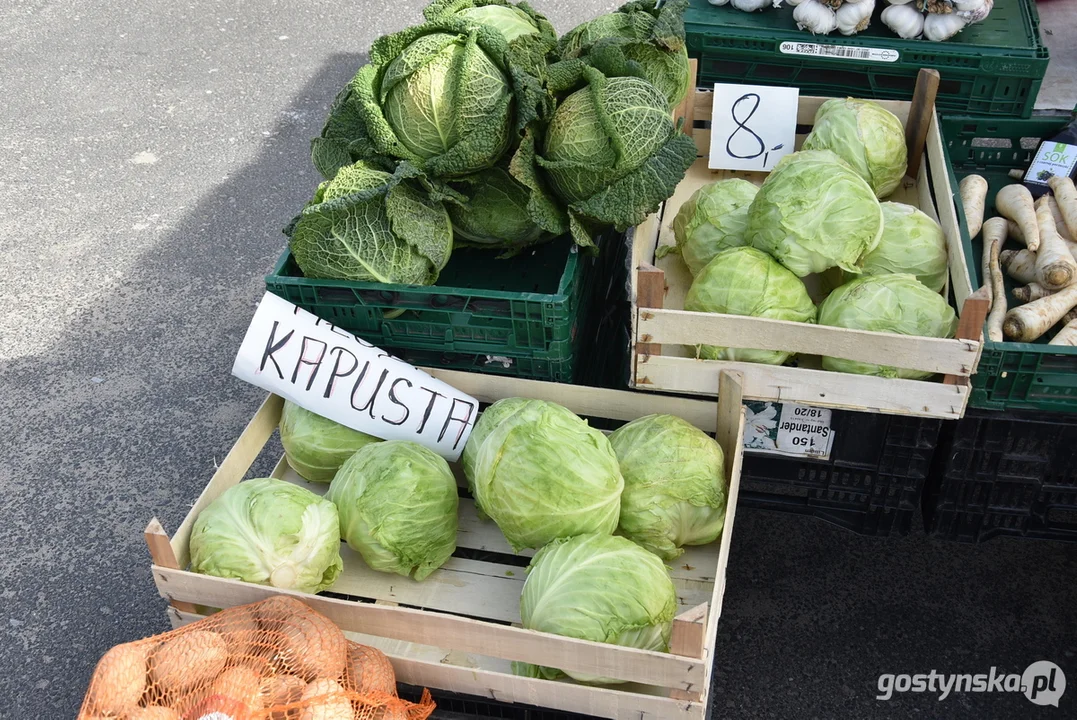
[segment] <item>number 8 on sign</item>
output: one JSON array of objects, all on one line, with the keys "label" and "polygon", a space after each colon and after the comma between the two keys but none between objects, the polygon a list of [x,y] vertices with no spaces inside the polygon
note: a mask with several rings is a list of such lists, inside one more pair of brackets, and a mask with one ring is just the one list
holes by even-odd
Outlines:
[{"label": "number 8 on sign", "polygon": [[799,89],[727,84],[715,84],[714,91],[709,168],[769,172],[781,157],[793,151],[799,93]]}]

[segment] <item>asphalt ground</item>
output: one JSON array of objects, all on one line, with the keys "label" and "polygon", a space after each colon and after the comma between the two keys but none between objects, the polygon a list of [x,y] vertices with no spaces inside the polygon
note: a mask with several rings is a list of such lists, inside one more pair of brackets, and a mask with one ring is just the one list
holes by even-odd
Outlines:
[{"label": "asphalt ground", "polygon": [[[173,530],[261,400],[262,392],[229,377],[234,352],[264,286],[262,278],[283,246],[280,230],[311,193],[318,179],[308,160],[308,148],[336,91],[355,71],[374,37],[418,21],[421,2],[234,0],[71,1],[7,0],[0,9],[0,250],[4,270],[0,290],[0,564],[0,718],[72,718],[97,660],[109,646],[166,630],[164,603],[154,589],[141,530],[153,515]],[[1030,705],[1021,695],[961,694],[940,701],[920,693],[875,700],[881,673],[1021,671],[1036,659],[1056,662],[1077,684],[1077,612],[1074,601],[1077,550],[1068,545],[1000,540],[970,548],[913,536],[903,539],[865,539],[809,518],[745,511],[737,522],[716,662],[715,718],[793,717],[982,718],[1074,716],[1076,690],[1070,688],[1058,710]],[[540,0],[539,5],[561,31],[614,6],[615,2]]]}]

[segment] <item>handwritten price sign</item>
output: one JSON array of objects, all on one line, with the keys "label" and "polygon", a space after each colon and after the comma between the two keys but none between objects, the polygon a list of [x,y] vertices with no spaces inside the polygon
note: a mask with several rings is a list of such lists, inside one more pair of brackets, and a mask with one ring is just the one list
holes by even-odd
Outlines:
[{"label": "handwritten price sign", "polygon": [[478,401],[357,337],[270,293],[264,294],[235,359],[232,372],[237,377],[290,400],[311,411],[352,428],[386,440],[410,440],[431,449],[452,462],[459,457],[478,415]]},{"label": "handwritten price sign", "polygon": [[799,89],[794,88],[728,84],[715,84],[714,89],[709,168],[720,169],[769,172],[781,158],[794,151]]}]

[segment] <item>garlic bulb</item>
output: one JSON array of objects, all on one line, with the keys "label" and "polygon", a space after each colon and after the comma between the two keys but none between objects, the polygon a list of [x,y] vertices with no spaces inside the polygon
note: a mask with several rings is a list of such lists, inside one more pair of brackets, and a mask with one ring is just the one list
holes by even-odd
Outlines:
[{"label": "garlic bulb", "polygon": [[902,5],[907,4],[913,2],[913,0],[887,0],[888,4],[893,6],[896,5]]},{"label": "garlic bulb", "polygon": [[954,12],[954,0],[916,0],[917,7],[921,10],[928,13],[943,14],[949,14]]},{"label": "garlic bulb", "polygon": [[881,18],[882,22],[901,38],[910,39],[919,37],[923,32],[925,20],[923,14],[912,5],[903,4],[889,6],[882,11]]},{"label": "garlic bulb", "polygon": [[813,34],[827,34],[835,29],[837,24],[835,11],[815,0],[806,0],[795,7],[793,15],[799,29],[809,31]]},{"label": "garlic bulb", "polygon": [[956,13],[941,14],[937,13],[932,13],[925,16],[923,32],[925,38],[932,41],[944,41],[955,35],[965,27],[967,21]]},{"label": "garlic bulb", "polygon": [[765,7],[772,4],[772,0],[730,0],[730,4],[736,9],[745,12],[752,12],[763,9]]},{"label": "garlic bulb", "polygon": [[795,7],[808,0],[784,0],[787,5]]},{"label": "garlic bulb", "polygon": [[722,6],[728,4],[729,0],[708,0],[709,4],[716,6]]},{"label": "garlic bulb", "polygon": [[852,4],[847,2],[835,12],[837,28],[843,35],[852,35],[862,31],[868,27],[875,5],[875,0],[861,0]]},{"label": "garlic bulb", "polygon": [[955,0],[955,6],[958,14],[966,20],[968,24],[972,24],[980,22],[987,18],[993,8],[994,0]]}]

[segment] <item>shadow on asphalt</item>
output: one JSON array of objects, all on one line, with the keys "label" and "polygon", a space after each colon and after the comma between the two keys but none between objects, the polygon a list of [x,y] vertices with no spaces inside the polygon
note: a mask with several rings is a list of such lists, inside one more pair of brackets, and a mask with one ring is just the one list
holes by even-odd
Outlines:
[{"label": "shadow on asphalt", "polygon": [[123,280],[121,286],[84,312],[55,321],[66,326],[66,338],[46,356],[31,356],[0,364],[0,442],[6,451],[0,472],[1,486],[19,489],[14,496],[2,498],[0,607],[4,608],[0,632],[5,650],[0,657],[0,718],[73,718],[96,661],[111,645],[168,630],[164,602],[155,592],[142,530],[155,514],[170,532],[175,529],[265,394],[229,376],[234,354],[264,285],[263,279],[286,241],[280,230],[311,196],[319,179],[309,160],[309,140],[319,132],[330,102],[366,58],[361,54],[334,54],[280,113],[253,162],[234,171],[187,212]]}]

